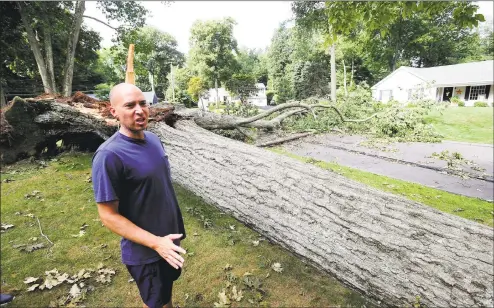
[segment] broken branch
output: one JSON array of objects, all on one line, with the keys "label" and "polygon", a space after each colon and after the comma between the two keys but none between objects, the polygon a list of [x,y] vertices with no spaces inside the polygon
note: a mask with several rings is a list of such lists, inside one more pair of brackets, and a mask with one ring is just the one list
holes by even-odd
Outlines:
[{"label": "broken branch", "polygon": [[96,18],[91,16],[84,15],[81,17],[92,19],[105,25],[110,28],[114,30],[118,30],[119,29],[112,26],[107,23],[100,20]]}]

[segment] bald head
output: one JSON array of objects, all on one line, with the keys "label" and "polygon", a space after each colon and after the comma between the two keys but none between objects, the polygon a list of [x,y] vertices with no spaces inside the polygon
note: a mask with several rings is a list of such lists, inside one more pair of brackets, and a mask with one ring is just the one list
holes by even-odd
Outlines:
[{"label": "bald head", "polygon": [[126,83],[120,83],[112,88],[109,95],[110,102],[112,106],[115,106],[124,102],[122,101],[125,100],[125,97],[138,95],[140,94],[143,98],[144,96],[141,90],[136,86],[132,84]]}]

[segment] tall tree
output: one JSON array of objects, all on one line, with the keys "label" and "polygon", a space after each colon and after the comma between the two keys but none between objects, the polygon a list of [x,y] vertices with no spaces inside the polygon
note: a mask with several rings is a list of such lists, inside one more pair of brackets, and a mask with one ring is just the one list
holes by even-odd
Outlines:
[{"label": "tall tree", "polygon": [[292,71],[292,62],[290,56],[292,52],[291,37],[291,29],[287,27],[286,23],[284,21],[275,32],[273,37],[267,54],[268,60],[268,65],[269,81],[268,88],[276,93],[274,97],[276,103],[283,103],[292,98],[293,98],[293,89],[291,81]]},{"label": "tall tree", "polygon": [[[338,37],[352,34],[360,25],[364,25],[363,29],[372,37],[379,33],[381,42],[395,35],[395,42],[399,42],[404,36],[401,32],[403,24],[398,21],[411,19],[417,14],[423,14],[431,18],[441,14],[451,15],[456,25],[461,28],[477,26],[484,18],[482,14],[475,14],[479,7],[469,2],[406,2],[402,1],[394,2],[374,2],[354,1],[338,2],[340,1],[314,2],[295,1],[291,7],[296,15],[297,23],[309,30],[315,30],[324,33],[326,44],[331,45],[331,50],[333,54],[334,44]],[[390,62],[391,68],[395,66],[399,53],[402,49],[395,47],[395,52]],[[332,61],[332,77],[336,75],[333,71],[334,63]],[[336,98],[332,90],[332,100]],[[393,29],[395,25],[399,25],[398,29]],[[336,83],[332,81],[332,89]]]},{"label": "tall tree", "polygon": [[[61,76],[61,81],[62,94],[66,96],[70,96],[72,91],[72,85],[74,69],[74,62],[76,50],[82,25],[83,17],[93,18],[84,15],[85,9],[85,1],[77,1],[75,2],[64,1],[60,2],[17,2],[17,7],[19,11],[23,26],[27,34],[28,41],[35,58],[40,76],[46,93],[57,93],[55,76]],[[118,28],[118,33],[121,34],[130,29],[136,27],[141,27],[144,23],[144,18],[147,13],[143,6],[134,1],[102,1],[97,3],[108,19],[113,20],[117,20],[123,24]],[[64,23],[63,26],[69,35],[66,42],[66,54],[65,63],[62,71],[55,74],[53,60],[52,30],[54,25],[62,19]],[[68,18],[59,19],[68,11],[72,12]],[[42,32],[42,38],[39,37]]]},{"label": "tall tree", "polygon": [[240,48],[237,54],[237,59],[239,66],[238,74],[251,75],[255,78],[257,82],[267,85],[268,73],[265,56],[261,50],[255,49],[244,48]]},{"label": "tall tree", "polygon": [[214,85],[216,92],[216,101],[218,104],[218,84],[227,80],[231,77],[238,66],[234,53],[238,52],[237,47],[237,42],[233,35],[233,28],[236,23],[232,18],[225,18],[221,20],[197,21],[192,25],[191,34],[189,41],[190,46],[188,67],[196,75],[200,76],[209,86]]},{"label": "tall tree", "polygon": [[177,50],[178,44],[175,38],[171,35],[167,33],[150,26],[140,28],[130,31],[123,35],[121,41],[121,45],[115,46],[116,54],[116,61],[122,65],[126,63],[127,53],[129,44],[135,44],[135,49],[134,70],[136,73],[136,83],[140,88],[154,91],[161,97],[165,97],[165,91],[168,85],[168,81],[166,77],[171,72],[171,65],[180,66],[185,62],[184,54]]},{"label": "tall tree", "polygon": [[[26,32],[19,13],[18,2],[1,2],[1,9],[8,17],[2,19],[2,29],[0,41],[2,45],[0,49],[2,62],[0,75],[0,79],[4,80],[3,85],[8,93],[31,94],[44,90],[44,84],[40,89],[39,85],[43,83],[39,71],[38,64],[30,47],[27,37],[22,34]],[[48,32],[50,44],[40,45],[43,61],[46,59],[45,54],[49,54],[50,61],[46,62],[51,69],[46,71],[50,80],[51,88],[60,89],[64,79],[59,78],[55,81],[54,74],[60,76],[65,66],[65,60],[67,56],[66,42],[70,34],[65,26],[71,18],[71,13],[67,11],[61,11],[59,7],[53,6],[51,14],[58,17],[53,20]],[[74,58],[74,65],[73,84],[78,89],[90,88],[101,82],[102,78],[95,66],[97,58],[97,51],[100,47],[101,38],[98,33],[90,30],[82,25],[79,37],[79,43],[76,47],[76,52]],[[45,27],[41,21],[35,21],[35,41],[47,42],[43,27]]]}]

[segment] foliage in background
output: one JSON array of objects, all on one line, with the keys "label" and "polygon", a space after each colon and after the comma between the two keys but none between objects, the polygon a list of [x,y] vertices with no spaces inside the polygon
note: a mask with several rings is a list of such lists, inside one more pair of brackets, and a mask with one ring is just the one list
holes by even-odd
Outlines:
[{"label": "foliage in background", "polygon": [[190,47],[187,66],[195,76],[200,76],[209,88],[213,88],[228,80],[238,68],[238,64],[235,57],[234,52],[237,52],[237,42],[233,35],[233,28],[236,23],[232,18],[225,18],[221,20],[196,21],[191,28],[191,34],[189,40]]},{"label": "foliage in background", "polygon": [[169,85],[167,76],[170,72],[170,62],[175,66],[179,66],[183,64],[185,60],[184,55],[178,49],[178,43],[172,35],[149,26],[147,26],[127,32],[122,36],[120,44],[113,47],[115,51],[114,55],[115,57],[114,61],[125,68],[127,57],[129,44],[135,44],[134,70],[136,77],[136,85],[144,91],[149,91],[153,90],[152,80],[154,84],[154,90],[159,98],[165,97],[165,90]]},{"label": "foliage in background", "polygon": [[200,107],[201,97],[207,92],[207,88],[204,82],[200,77],[196,76],[190,79],[188,83],[187,93],[189,94],[193,101],[197,102]]},{"label": "foliage in background", "polygon": [[231,78],[225,82],[225,88],[230,91],[233,97],[238,97],[243,104],[247,103],[247,99],[253,94],[257,93],[257,88],[255,87],[256,79],[253,75],[243,74],[233,74]]},{"label": "foliage in background", "polygon": [[98,99],[104,101],[109,101],[109,96],[110,92],[114,85],[114,84],[103,83],[95,86],[95,94]]},{"label": "foliage in background", "polygon": [[259,114],[259,108],[256,106],[250,103],[237,102],[233,102],[233,103],[226,104],[226,105],[223,111],[225,114],[232,115],[245,118],[253,116]]},{"label": "foliage in background", "polygon": [[316,120],[311,113],[307,113],[290,118],[284,122],[283,128],[290,131],[302,132],[305,131],[328,132],[336,129],[342,130],[348,133],[355,133],[383,138],[391,138],[398,141],[414,141],[437,142],[441,140],[442,136],[433,129],[433,127],[425,122],[425,117],[434,110],[441,110],[445,106],[432,101],[424,100],[416,100],[411,107],[394,101],[391,101],[386,104],[374,101],[368,88],[357,86],[355,90],[347,95],[342,91],[338,91],[338,99],[335,105],[341,112],[344,117],[348,119],[363,119],[368,117],[374,113],[378,113],[378,115],[366,122],[357,123],[347,122],[342,122],[340,118],[334,110],[330,109],[319,109]]}]

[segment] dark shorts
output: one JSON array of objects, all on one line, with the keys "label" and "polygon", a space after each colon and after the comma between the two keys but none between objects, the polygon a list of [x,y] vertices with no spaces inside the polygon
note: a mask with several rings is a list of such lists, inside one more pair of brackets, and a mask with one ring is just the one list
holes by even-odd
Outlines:
[{"label": "dark shorts", "polygon": [[135,281],[139,290],[141,298],[146,305],[151,308],[161,307],[168,303],[171,299],[173,282],[178,279],[181,273],[181,269],[176,269],[169,265],[164,259],[160,259],[160,260],[149,264],[139,265],[126,265],[129,272]]}]

